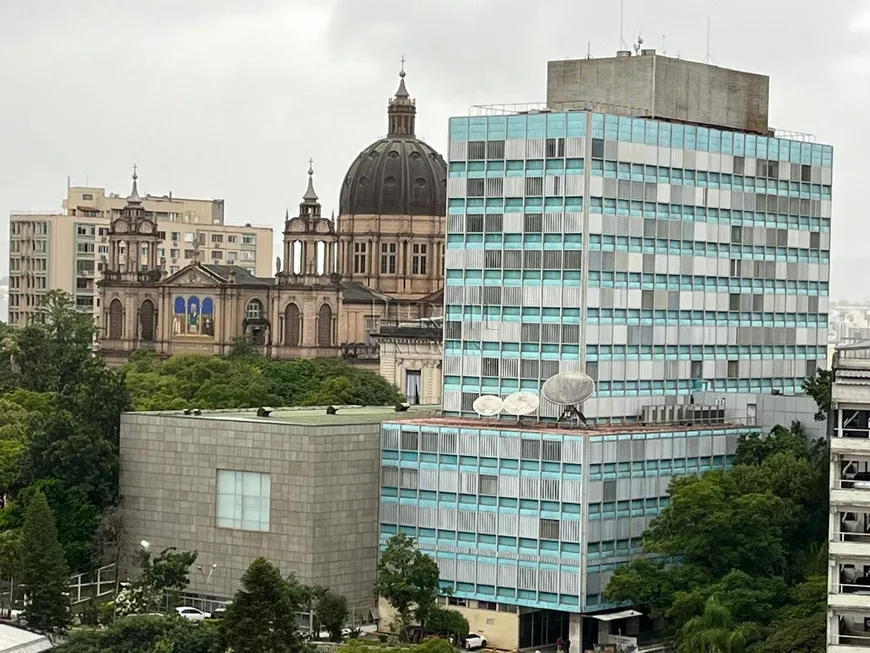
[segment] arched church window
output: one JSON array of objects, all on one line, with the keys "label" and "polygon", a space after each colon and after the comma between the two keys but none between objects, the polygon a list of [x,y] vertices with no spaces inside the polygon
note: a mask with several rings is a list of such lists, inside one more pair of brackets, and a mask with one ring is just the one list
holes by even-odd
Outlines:
[{"label": "arched church window", "polygon": [[121,339],[123,334],[123,306],[119,299],[115,299],[110,303],[109,310],[109,320],[108,331],[109,339]]},{"label": "arched church window", "polygon": [[138,339],[142,341],[151,342],[155,341],[156,319],[155,321],[156,314],[155,307],[152,301],[146,299],[142,304],[139,311],[139,326]]},{"label": "arched church window", "polygon": [[256,320],[264,318],[264,310],[263,303],[258,299],[253,299],[248,304],[246,310],[246,318],[250,320]]},{"label": "arched church window", "polygon": [[332,324],[332,308],[327,304],[323,304],[318,311],[317,340],[318,347],[331,347],[333,342],[332,333],[333,329]]},{"label": "arched church window", "polygon": [[284,327],[285,331],[284,338],[284,342],[285,346],[298,346],[300,339],[300,312],[298,306],[294,303],[290,303],[285,310],[285,322]]}]

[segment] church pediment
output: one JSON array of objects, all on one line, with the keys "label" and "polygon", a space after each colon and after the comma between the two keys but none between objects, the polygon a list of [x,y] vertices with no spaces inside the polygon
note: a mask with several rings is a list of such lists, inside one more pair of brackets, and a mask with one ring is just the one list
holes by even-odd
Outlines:
[{"label": "church pediment", "polygon": [[223,282],[217,278],[206,269],[201,266],[193,265],[189,265],[165,279],[162,285],[176,287],[219,287]]}]

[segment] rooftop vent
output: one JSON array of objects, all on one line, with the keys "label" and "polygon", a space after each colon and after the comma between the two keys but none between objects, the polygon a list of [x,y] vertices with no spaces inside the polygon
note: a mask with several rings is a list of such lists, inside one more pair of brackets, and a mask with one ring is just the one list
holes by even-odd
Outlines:
[{"label": "rooftop vent", "polygon": [[642,49],[640,53],[642,57],[643,56],[652,56],[656,54],[656,50],[651,48],[646,48],[648,49]]},{"label": "rooftop vent", "polygon": [[632,56],[632,52],[629,50],[618,50],[616,54],[617,57],[621,58],[630,57]]}]

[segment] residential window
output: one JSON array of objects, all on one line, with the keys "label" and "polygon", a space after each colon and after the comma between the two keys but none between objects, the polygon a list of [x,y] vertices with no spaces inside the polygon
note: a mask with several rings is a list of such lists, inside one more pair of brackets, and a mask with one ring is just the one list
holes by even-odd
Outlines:
[{"label": "residential window", "polygon": [[179,232],[172,232],[171,235],[171,239],[176,242],[180,239],[180,235]]},{"label": "residential window", "polygon": [[227,470],[217,470],[217,527],[253,531],[269,531],[270,523],[270,475],[261,473]]},{"label": "residential window", "polygon": [[82,200],[85,201],[91,201],[94,199],[93,194],[89,193],[83,193],[82,196]]},{"label": "residential window", "polygon": [[188,243],[193,243],[195,234],[193,232],[189,232],[184,234],[184,241]]},{"label": "residential window", "polygon": [[412,251],[412,273],[422,275],[427,273],[427,244],[413,244]]},{"label": "residential window", "polygon": [[166,238],[166,232],[164,231],[158,231],[157,234],[158,239],[163,240],[167,239]]},{"label": "residential window", "polygon": [[381,274],[396,274],[396,267],[397,247],[396,243],[383,243],[381,246]]},{"label": "residential window", "polygon": [[211,242],[214,243],[223,243],[223,235],[221,234],[212,234],[211,237]]},{"label": "residential window", "polygon": [[359,274],[365,274],[367,271],[366,260],[367,256],[367,243],[355,242],[353,248],[353,265],[354,273]]},{"label": "residential window", "polygon": [[104,227],[100,227],[99,229],[98,227],[98,235],[102,237],[104,236],[108,236],[109,229]]},{"label": "residential window", "polygon": [[176,260],[179,256],[179,249],[170,249],[170,257],[172,258],[176,258]]},{"label": "residential window", "polygon": [[247,245],[254,245],[256,242],[256,234],[243,234],[242,244]]},{"label": "residential window", "polygon": [[250,262],[255,261],[255,253],[252,251],[240,251],[240,261]]},{"label": "residential window", "polygon": [[[77,243],[77,253],[94,253],[95,247],[94,243]],[[35,247],[35,251],[40,251],[40,247]],[[40,241],[36,242],[38,246]],[[42,250],[44,252],[44,244]]]},{"label": "residential window", "polygon": [[192,249],[185,249],[184,252],[184,257],[190,259],[194,258],[195,254],[194,250]]},{"label": "residential window", "polygon": [[238,236],[236,235],[229,235],[227,239],[228,244],[229,243],[234,243],[232,244],[238,243]]},{"label": "residential window", "polygon": [[212,258],[215,259],[222,259],[223,257],[223,252],[219,250],[213,250],[212,253]]}]

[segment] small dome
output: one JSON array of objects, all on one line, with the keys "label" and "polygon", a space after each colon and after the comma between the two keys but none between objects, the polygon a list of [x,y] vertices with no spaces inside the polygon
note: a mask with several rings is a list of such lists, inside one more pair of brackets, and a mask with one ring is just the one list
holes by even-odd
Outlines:
[{"label": "small dome", "polygon": [[346,215],[372,214],[379,215],[415,215],[438,216],[446,215],[446,186],[447,166],[442,156],[426,143],[411,136],[381,139],[363,150],[358,156],[346,174],[340,193],[340,213]]},{"label": "small dome", "polygon": [[340,213],[344,215],[409,215],[446,216],[446,188],[447,166],[442,156],[430,146],[415,137],[416,105],[407,92],[404,69],[400,74],[399,88],[388,104],[388,137],[372,144],[360,153],[346,174],[340,193]]}]

